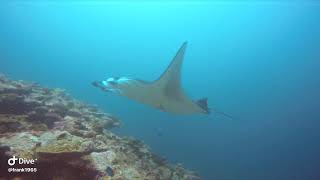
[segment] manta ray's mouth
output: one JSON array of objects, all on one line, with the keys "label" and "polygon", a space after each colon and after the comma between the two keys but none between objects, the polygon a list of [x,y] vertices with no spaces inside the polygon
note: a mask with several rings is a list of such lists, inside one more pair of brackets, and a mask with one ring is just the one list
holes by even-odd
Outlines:
[{"label": "manta ray's mouth", "polygon": [[101,82],[97,81],[95,81],[91,83],[92,85],[99,88],[103,91],[107,91],[105,92],[109,91],[109,89],[103,86]]}]

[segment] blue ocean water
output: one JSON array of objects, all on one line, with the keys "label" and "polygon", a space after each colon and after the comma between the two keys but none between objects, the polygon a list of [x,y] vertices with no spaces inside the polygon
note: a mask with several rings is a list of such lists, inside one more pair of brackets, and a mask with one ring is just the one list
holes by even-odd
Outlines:
[{"label": "blue ocean water", "polygon": [[[186,167],[197,171],[203,179],[236,180],[302,179],[315,180],[320,179],[320,141],[320,92],[320,3],[315,1],[301,2],[195,2],[188,1],[170,2],[131,2],[73,1],[69,2],[49,1],[2,1],[0,5],[0,72],[8,75],[12,78],[38,82],[43,86],[63,88],[78,99],[94,104],[120,118],[125,126],[114,131],[118,134],[132,136],[146,142],[153,150],[173,163],[181,163]],[[210,116],[204,115],[180,116],[165,113],[118,96],[102,92],[91,86],[91,82],[114,76],[128,76],[148,80],[156,79],[165,69],[184,40],[189,42],[182,73],[183,85],[187,93],[195,99],[207,96],[213,112]],[[214,113],[215,108],[232,115],[234,119],[230,119]]]}]

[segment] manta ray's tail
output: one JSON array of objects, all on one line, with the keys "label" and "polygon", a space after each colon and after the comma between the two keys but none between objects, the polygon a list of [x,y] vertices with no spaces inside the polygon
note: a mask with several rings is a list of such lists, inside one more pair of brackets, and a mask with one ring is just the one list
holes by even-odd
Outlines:
[{"label": "manta ray's tail", "polygon": [[208,114],[210,114],[210,109],[208,107],[207,100],[209,99],[205,98],[203,98],[196,101],[196,102],[200,108],[201,108]]}]

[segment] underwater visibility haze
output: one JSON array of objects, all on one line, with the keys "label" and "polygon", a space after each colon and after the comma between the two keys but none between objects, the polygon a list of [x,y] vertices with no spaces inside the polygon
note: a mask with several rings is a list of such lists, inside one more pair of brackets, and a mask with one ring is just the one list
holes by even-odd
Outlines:
[{"label": "underwater visibility haze", "polygon": [[[102,110],[119,118],[123,125],[111,131],[120,136],[131,136],[150,146],[151,151],[165,158],[171,163],[181,163],[183,167],[196,171],[203,180],[263,180],[276,179],[283,180],[300,179],[319,180],[320,155],[320,110],[320,4],[316,1],[286,2],[242,2],[176,1],[172,2],[114,1],[105,2],[101,1],[2,1],[0,5],[0,73],[16,80],[36,82],[45,87],[65,89],[70,95],[89,104],[95,104]],[[181,85],[188,96],[194,100],[207,97],[211,114],[179,115],[165,112],[124,97],[101,91],[91,85],[92,81],[105,80],[111,77],[132,77],[149,81],[155,80],[165,71],[184,41],[188,42],[181,71]],[[108,167],[107,174],[118,175]],[[233,117],[224,116],[222,112]]]}]

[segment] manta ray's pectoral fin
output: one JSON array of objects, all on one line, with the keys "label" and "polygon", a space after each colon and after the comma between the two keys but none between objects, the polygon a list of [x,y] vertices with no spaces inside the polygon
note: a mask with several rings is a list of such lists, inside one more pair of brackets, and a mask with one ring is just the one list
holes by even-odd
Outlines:
[{"label": "manta ray's pectoral fin", "polygon": [[170,64],[162,75],[154,82],[155,84],[163,89],[166,96],[171,98],[180,99],[184,96],[184,93],[181,87],[181,72],[185,51],[187,46],[187,42],[184,42]]}]

